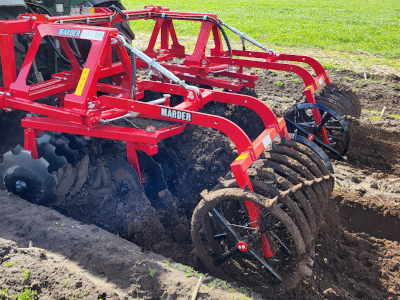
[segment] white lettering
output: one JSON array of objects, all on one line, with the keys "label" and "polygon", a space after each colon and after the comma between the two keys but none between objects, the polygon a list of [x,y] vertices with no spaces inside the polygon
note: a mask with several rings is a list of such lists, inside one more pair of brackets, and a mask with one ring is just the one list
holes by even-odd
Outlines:
[{"label": "white lettering", "polygon": [[192,120],[192,114],[190,113],[177,110],[174,110],[165,108],[161,108],[160,116],[161,114],[161,116],[170,118],[175,119],[191,122]]},{"label": "white lettering", "polygon": [[168,116],[168,109],[164,108],[161,108],[161,116],[169,117]]},{"label": "white lettering", "polygon": [[59,35],[74,37],[79,37],[81,33],[81,30],[74,30],[70,29],[60,28],[58,34]]}]

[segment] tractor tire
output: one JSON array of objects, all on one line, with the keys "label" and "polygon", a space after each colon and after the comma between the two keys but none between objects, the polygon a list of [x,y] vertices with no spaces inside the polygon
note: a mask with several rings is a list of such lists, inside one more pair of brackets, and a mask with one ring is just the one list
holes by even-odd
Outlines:
[{"label": "tractor tire", "polygon": [[[113,28],[117,28],[119,32],[123,34],[127,39],[130,44],[135,38],[135,35],[131,29],[129,23],[130,22],[121,22],[119,23],[113,23],[112,26]],[[120,9],[122,10],[126,10],[126,9],[121,3],[114,1],[108,1],[110,2],[105,2],[98,5],[96,6],[99,7],[111,7],[109,6],[114,5],[116,6]]]}]

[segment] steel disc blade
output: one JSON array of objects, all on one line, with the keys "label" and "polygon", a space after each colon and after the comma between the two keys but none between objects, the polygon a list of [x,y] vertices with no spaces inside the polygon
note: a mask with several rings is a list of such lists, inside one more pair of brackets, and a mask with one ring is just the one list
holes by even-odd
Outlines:
[{"label": "steel disc blade", "polygon": [[136,190],[140,190],[144,191],[144,189],[140,182],[137,172],[130,166],[127,163],[122,157],[119,156],[115,157],[107,157],[107,166],[112,173],[115,179],[118,184],[122,184],[126,183],[135,185],[132,188]]},{"label": "steel disc blade", "polygon": [[64,166],[67,162],[66,158],[62,156],[57,156],[55,152],[56,148],[53,145],[47,143],[40,145],[39,143],[37,146],[38,156],[42,158],[43,157],[49,164],[48,170],[50,173],[56,171]]},{"label": "steel disc blade", "polygon": [[36,204],[47,204],[55,201],[56,197],[54,190],[57,184],[57,178],[53,175],[49,174],[47,170],[49,165],[44,159],[40,159],[36,160],[32,158],[30,151],[22,150],[17,156],[8,151],[4,156],[3,162],[0,166],[0,177],[1,187],[19,196],[24,199]]},{"label": "steel disc blade", "polygon": [[53,141],[52,145],[56,147],[55,153],[59,156],[64,156],[68,162],[69,163],[73,164],[78,160],[79,160],[80,155],[78,150],[72,150],[69,146],[69,140],[62,136],[60,138]]}]

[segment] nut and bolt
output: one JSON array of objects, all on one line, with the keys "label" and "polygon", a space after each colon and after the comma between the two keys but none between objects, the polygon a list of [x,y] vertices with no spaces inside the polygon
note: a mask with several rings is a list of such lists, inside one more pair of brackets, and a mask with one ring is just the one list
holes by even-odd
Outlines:
[{"label": "nut and bolt", "polygon": [[20,180],[18,180],[15,185],[15,189],[17,193],[22,193],[26,191],[27,190],[27,186],[25,182]]},{"label": "nut and bolt", "polygon": [[194,95],[193,91],[190,91],[188,95],[189,100],[190,99],[194,99]]},{"label": "nut and bolt", "polygon": [[153,126],[147,126],[146,131],[149,132],[155,132],[156,130],[157,129]]}]

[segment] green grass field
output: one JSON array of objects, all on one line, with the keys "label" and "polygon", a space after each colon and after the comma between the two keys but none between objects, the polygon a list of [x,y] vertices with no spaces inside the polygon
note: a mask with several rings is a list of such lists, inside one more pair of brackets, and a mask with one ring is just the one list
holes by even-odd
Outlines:
[{"label": "green grass field", "polygon": [[[400,56],[400,0],[317,0],[279,0],[256,0],[250,1],[234,0],[228,1],[224,0],[218,1],[213,0],[193,1],[160,0],[154,3],[146,1],[123,0],[124,5],[129,9],[141,8],[145,5],[154,4],[166,6],[175,11],[202,12],[214,12],[227,23],[245,32],[259,41],[269,46],[285,46],[305,48],[314,48],[326,50],[345,50],[359,52],[364,51],[387,60],[389,65],[398,67],[398,60]],[[199,26],[194,22],[181,22],[176,24],[177,30],[181,35],[190,36],[197,36]],[[154,21],[138,21],[130,23],[136,32],[150,32],[153,26]]]}]

